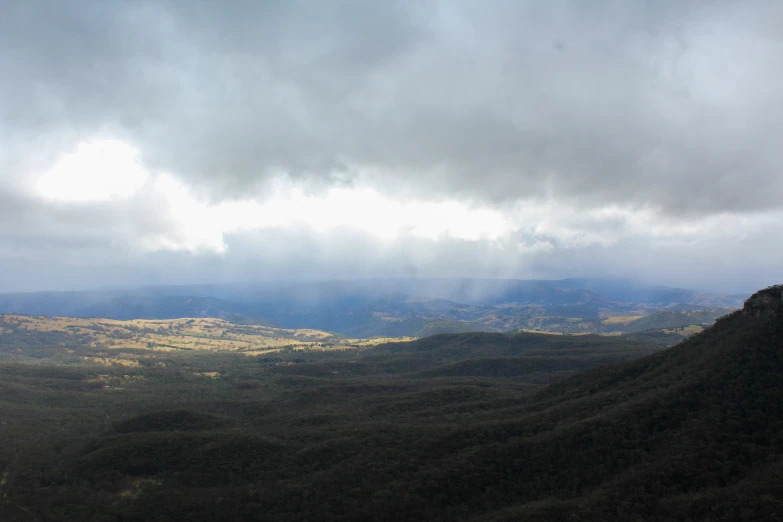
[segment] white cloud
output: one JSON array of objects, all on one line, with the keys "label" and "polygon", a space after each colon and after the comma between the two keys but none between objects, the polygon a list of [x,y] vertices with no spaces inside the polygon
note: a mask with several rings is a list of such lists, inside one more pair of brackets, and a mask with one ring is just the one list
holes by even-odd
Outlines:
[{"label": "white cloud", "polygon": [[61,156],[50,169],[39,176],[35,181],[38,191],[44,198],[57,201],[76,202],[102,201],[117,198],[127,198],[138,192],[150,177],[138,160],[139,153],[135,148],[121,141],[110,139],[97,139],[80,143],[75,151]]},{"label": "white cloud", "polygon": [[[141,252],[179,252],[201,255],[230,256],[232,245],[265,230],[294,241],[306,230],[315,237],[369,237],[382,251],[391,252],[413,241],[423,253],[421,244],[449,243],[444,252],[453,247],[453,241],[478,244],[505,259],[504,266],[515,266],[530,256],[555,255],[595,248],[609,249],[625,242],[642,242],[662,248],[689,248],[701,244],[741,240],[781,223],[780,211],[771,211],[737,215],[730,212],[677,220],[650,207],[614,204],[588,207],[575,200],[530,198],[499,206],[449,199],[435,200],[407,199],[397,194],[384,194],[368,185],[328,186],[316,191],[304,181],[295,182],[283,177],[267,185],[267,193],[251,193],[244,199],[208,200],[171,173],[149,172],[140,164],[138,151],[130,144],[114,139],[95,139],[79,144],[74,151],[62,155],[47,172],[33,177],[44,202],[74,209],[75,220],[98,209],[110,216],[88,236],[93,243],[106,230],[110,231],[108,241],[112,248],[137,249]],[[61,236],[74,221],[67,217],[54,220],[50,232]],[[139,226],[141,216],[148,216],[154,223]],[[439,254],[429,253],[429,259],[440,259]],[[285,252],[286,246],[277,244],[275,248]],[[342,255],[350,256],[350,246]]]},{"label": "white cloud", "polygon": [[318,194],[308,194],[295,185],[279,184],[275,192],[264,197],[239,200],[225,200],[215,203],[200,199],[184,184],[169,174],[162,174],[156,178],[154,186],[168,205],[167,209],[177,226],[171,237],[146,242],[145,247],[151,250],[168,249],[196,251],[203,250],[226,253],[223,235],[274,228],[306,227],[323,234],[339,228],[353,229],[371,236],[384,243],[389,243],[406,234],[435,241],[445,237],[468,240],[508,238],[513,229],[510,221],[502,212],[489,208],[472,206],[460,201],[405,201],[388,197],[368,187],[332,188]]},{"label": "white cloud", "polygon": [[42,271],[61,271],[48,279],[58,281],[82,265],[87,282],[104,267],[105,279],[130,277],[136,264],[146,267],[139,281],[170,281],[188,263],[194,277],[207,282],[229,274],[290,273],[306,277],[403,272],[408,265],[430,275],[507,276],[625,275],[720,284],[742,270],[762,280],[783,266],[783,248],[769,238],[783,236],[783,153],[776,140],[783,132],[780,19],[782,3],[769,1],[549,2],[497,1],[486,7],[474,0],[363,2],[298,1],[276,2],[180,2],[169,0],[117,3],[76,0],[69,2],[14,2],[0,22],[0,75],[17,81],[0,83],[0,162],[0,278],[38,282]]}]

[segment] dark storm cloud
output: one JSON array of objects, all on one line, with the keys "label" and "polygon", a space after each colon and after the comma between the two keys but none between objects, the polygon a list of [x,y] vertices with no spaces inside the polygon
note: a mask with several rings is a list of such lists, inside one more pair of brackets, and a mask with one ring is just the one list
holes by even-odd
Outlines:
[{"label": "dark storm cloud", "polygon": [[[783,133],[783,38],[783,3],[763,0],[674,1],[372,0],[209,1],[5,0],[0,13],[0,290],[93,287],[103,285],[248,281],[275,278],[347,278],[367,276],[440,276],[502,277],[629,276],[657,283],[746,292],[779,280],[783,251],[773,239],[783,234],[783,151],[778,142]],[[228,215],[204,204],[238,198],[264,202],[266,185],[283,176],[311,195],[342,184],[374,188],[392,201],[431,202],[456,199],[494,213],[503,232],[465,241],[443,232],[437,239],[416,237],[416,223],[407,223],[394,239],[375,237],[368,222],[317,228],[318,215],[279,226],[244,222],[241,211],[217,226],[195,217]],[[36,176],[47,171],[58,157],[93,137],[131,142],[152,172],[139,192],[99,200],[39,194]],[[186,182],[199,204],[177,201],[187,191],[166,192],[160,170]]]},{"label": "dark storm cloud", "polygon": [[[66,257],[85,262],[95,255],[94,262],[112,255],[122,255],[123,250],[137,249],[141,240],[174,234],[170,214],[157,196],[149,191],[143,191],[130,199],[106,202],[88,202],[77,205],[47,201],[18,192],[6,191],[0,193],[0,266],[11,259],[28,260],[38,257],[54,264]],[[119,250],[111,255],[111,249]]]},{"label": "dark storm cloud", "polygon": [[672,214],[705,214],[781,207],[783,153],[776,142],[783,133],[783,42],[779,36],[783,4],[774,1],[632,2],[413,1],[407,2],[354,1],[228,2],[157,0],[134,2],[90,1],[6,2],[0,24],[2,85],[2,135],[19,141],[45,134],[79,136],[103,133],[121,137],[137,144],[147,164],[169,170],[212,199],[245,195],[281,173],[325,185],[357,179],[388,191],[436,197],[449,196],[496,202],[532,197],[559,198],[573,205],[648,204]]}]

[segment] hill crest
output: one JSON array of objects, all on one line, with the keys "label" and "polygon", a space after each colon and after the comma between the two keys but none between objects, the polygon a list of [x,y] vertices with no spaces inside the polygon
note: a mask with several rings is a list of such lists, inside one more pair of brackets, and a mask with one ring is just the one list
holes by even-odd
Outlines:
[{"label": "hill crest", "polygon": [[746,301],[743,308],[743,314],[758,317],[770,317],[776,315],[781,308],[781,303],[783,300],[783,285],[774,285],[755,293],[749,298]]}]

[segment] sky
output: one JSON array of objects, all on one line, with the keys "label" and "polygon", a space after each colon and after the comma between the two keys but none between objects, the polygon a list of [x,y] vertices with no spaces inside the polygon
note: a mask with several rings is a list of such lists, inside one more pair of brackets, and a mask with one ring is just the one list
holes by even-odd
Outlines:
[{"label": "sky", "polygon": [[783,280],[783,35],[783,3],[773,0],[598,0],[594,1],[356,0],[137,0],[3,0],[0,11],[0,291],[97,288],[106,286],[380,277],[625,277],[653,283],[725,292],[751,291]]}]

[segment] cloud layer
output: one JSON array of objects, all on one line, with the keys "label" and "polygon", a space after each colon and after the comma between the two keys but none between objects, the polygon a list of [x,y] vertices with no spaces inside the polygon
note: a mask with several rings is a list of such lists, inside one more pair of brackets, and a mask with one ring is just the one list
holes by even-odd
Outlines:
[{"label": "cloud layer", "polygon": [[[76,0],[69,2],[9,2],[0,18],[0,74],[0,126],[0,259],[6,288],[49,285],[70,277],[75,285],[114,280],[121,272],[134,282],[170,277],[182,263],[193,267],[191,279],[248,278],[293,273],[327,277],[417,272],[453,275],[560,276],[616,273],[681,284],[738,286],[774,282],[783,268],[783,249],[768,242],[783,231],[783,151],[776,142],[783,133],[783,40],[779,35],[783,6],[777,1],[550,2],[445,0],[366,2],[146,0],[135,2]],[[46,181],[69,154],[95,142],[124,144],[135,153],[123,166],[101,167],[108,177],[133,164],[146,173],[121,194],[86,178]],[[102,197],[63,198],[70,186]],[[740,269],[754,273],[749,279],[730,274]],[[41,278],[33,265],[58,276]]]}]

